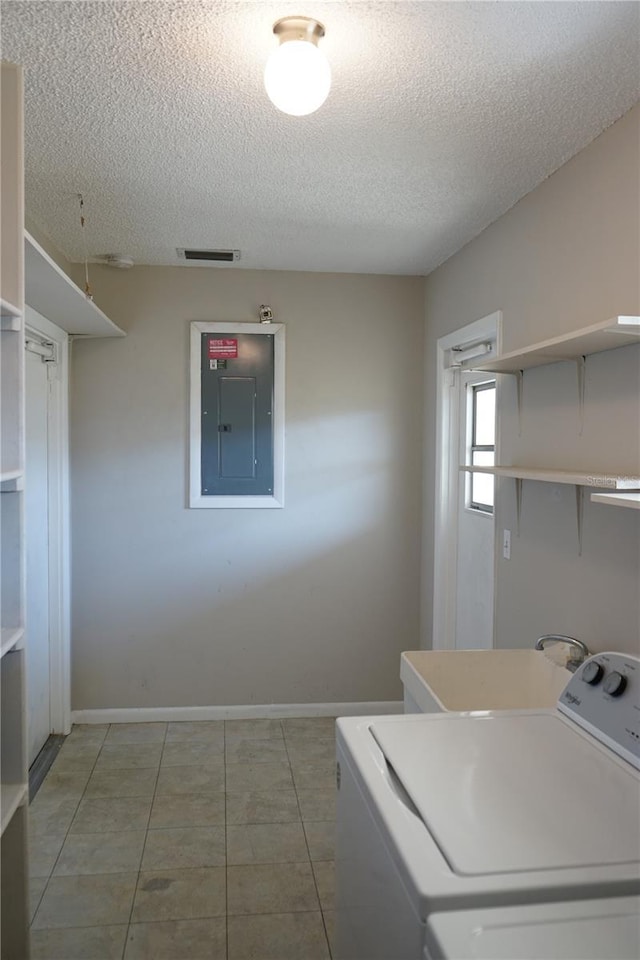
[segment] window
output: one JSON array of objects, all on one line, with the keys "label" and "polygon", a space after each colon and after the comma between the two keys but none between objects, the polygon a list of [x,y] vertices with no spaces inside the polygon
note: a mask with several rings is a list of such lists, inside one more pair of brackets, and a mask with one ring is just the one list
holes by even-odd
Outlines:
[{"label": "window", "polygon": [[[473,466],[495,466],[495,413],[496,381],[470,385],[470,423],[469,464]],[[493,515],[495,479],[493,475],[471,472],[469,476],[467,507]]]}]

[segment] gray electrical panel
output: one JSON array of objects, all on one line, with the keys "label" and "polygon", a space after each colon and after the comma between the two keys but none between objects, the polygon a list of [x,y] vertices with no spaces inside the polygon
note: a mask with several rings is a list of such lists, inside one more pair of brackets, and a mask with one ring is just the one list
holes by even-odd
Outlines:
[{"label": "gray electrical panel", "polygon": [[269,496],[273,491],[273,404],[274,382],[274,336],[261,334],[217,334],[203,333],[201,339],[201,495],[206,496]]}]

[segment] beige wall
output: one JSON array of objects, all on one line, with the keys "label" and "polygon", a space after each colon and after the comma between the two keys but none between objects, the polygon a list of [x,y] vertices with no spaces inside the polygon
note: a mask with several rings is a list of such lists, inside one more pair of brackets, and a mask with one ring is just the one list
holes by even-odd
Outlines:
[{"label": "beige wall", "polygon": [[[423,279],[410,278],[241,271],[225,268],[135,268],[127,273],[94,266],[91,278],[98,304],[130,333],[122,340],[75,341],[73,348],[71,412],[73,593],[73,709],[400,699],[399,658],[401,650],[418,646],[422,399]],[[286,507],[282,510],[187,510],[188,363],[189,321],[253,321],[262,302],[269,303],[287,330],[286,413]]]},{"label": "beige wall", "polygon": [[72,263],[40,229],[31,219],[25,216],[25,228],[36,241],[60,268],[64,272],[73,279],[75,283],[84,288],[84,267],[80,264]]},{"label": "beige wall", "polygon": [[[621,314],[640,315],[639,170],[639,107],[635,108],[429,277],[426,283],[424,500],[422,636],[429,643],[432,634],[433,522],[435,459],[435,343],[439,337],[497,310],[503,310],[503,349],[507,351]],[[617,649],[640,652],[640,513],[585,503],[583,553],[578,555],[575,494],[573,488],[525,482],[520,536],[512,539],[512,560],[498,559],[496,586],[496,628],[498,646],[530,646],[539,634],[556,630],[583,638],[594,650]],[[522,433],[518,436],[513,378],[503,378],[502,458],[505,463],[640,472],[640,347],[631,347],[588,358],[584,428],[580,435],[575,368],[567,363],[525,373]],[[516,531],[514,481],[501,482],[495,539],[500,547],[503,527]]]}]

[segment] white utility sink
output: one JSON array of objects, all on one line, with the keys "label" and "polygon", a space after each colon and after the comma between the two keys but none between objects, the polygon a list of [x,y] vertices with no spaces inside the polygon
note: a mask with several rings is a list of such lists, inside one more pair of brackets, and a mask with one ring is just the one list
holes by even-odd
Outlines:
[{"label": "white utility sink", "polygon": [[542,652],[528,649],[491,650],[421,651],[402,652],[400,676],[404,686],[405,702],[405,713],[427,712],[547,708],[553,708],[572,674],[564,667],[557,665]]}]

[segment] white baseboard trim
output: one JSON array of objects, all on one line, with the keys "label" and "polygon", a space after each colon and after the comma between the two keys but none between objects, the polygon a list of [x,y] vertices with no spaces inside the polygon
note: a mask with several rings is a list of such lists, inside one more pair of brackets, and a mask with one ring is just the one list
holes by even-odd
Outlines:
[{"label": "white baseboard trim", "polygon": [[402,714],[404,710],[402,701],[380,701],[376,702],[356,702],[297,704],[238,705],[220,706],[127,708],[80,710],[72,711],[71,718],[73,724],[90,724],[183,721],[197,721],[265,718],[274,719],[293,717],[354,716]]}]

